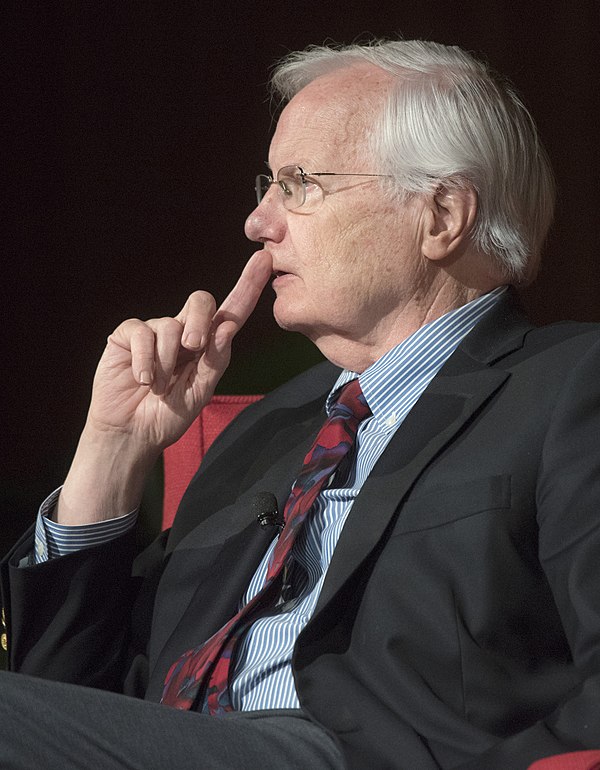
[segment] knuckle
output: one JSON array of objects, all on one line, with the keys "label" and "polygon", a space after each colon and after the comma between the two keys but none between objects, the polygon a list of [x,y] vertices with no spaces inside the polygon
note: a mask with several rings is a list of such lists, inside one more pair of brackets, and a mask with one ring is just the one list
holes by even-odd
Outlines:
[{"label": "knuckle", "polygon": [[216,301],[212,294],[206,291],[201,290],[197,290],[190,295],[188,299],[188,305],[189,309],[194,310],[206,311],[206,310],[214,312],[213,308],[216,308]]},{"label": "knuckle", "polygon": [[123,321],[116,327],[115,332],[120,330],[132,333],[131,332],[139,325],[144,323],[140,319],[134,318],[130,318]]},{"label": "knuckle", "polygon": [[170,337],[180,338],[183,331],[183,325],[175,319],[171,317],[165,317],[158,320],[157,326],[160,333],[165,336]]},{"label": "knuckle", "polygon": [[109,335],[108,339],[118,344],[129,341],[132,345],[142,343],[153,335],[152,330],[142,321],[136,318],[132,318],[124,321]]},{"label": "knuckle", "polygon": [[132,324],[130,331],[130,336],[132,340],[142,343],[153,340],[154,334],[151,328],[145,323],[141,321],[136,321],[135,325]]},{"label": "knuckle", "polygon": [[162,317],[158,318],[150,319],[146,322],[147,326],[151,328],[154,334],[161,336],[168,336],[175,335],[181,332],[183,326],[178,320],[171,317]]}]

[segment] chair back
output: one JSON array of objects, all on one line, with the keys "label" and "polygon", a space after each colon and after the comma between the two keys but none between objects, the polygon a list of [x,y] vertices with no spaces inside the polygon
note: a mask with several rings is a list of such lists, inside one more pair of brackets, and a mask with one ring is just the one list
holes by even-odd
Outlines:
[{"label": "chair back", "polygon": [[538,760],[529,766],[528,770],[600,770],[600,750],[590,750],[588,751],[580,751],[551,756],[543,759]]},{"label": "chair back", "polygon": [[162,522],[163,529],[170,527],[184,492],[198,469],[201,461],[209,447],[224,428],[242,411],[250,404],[263,397],[259,395],[218,395],[213,397],[183,436],[163,452],[164,469],[163,517]]}]

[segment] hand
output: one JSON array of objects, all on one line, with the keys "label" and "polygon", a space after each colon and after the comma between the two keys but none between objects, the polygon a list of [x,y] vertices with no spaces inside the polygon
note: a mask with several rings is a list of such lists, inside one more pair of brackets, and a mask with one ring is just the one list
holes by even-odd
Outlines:
[{"label": "hand", "polygon": [[96,373],[88,421],[89,426],[98,431],[125,433],[158,452],[181,436],[211,397],[218,382],[230,362],[232,340],[251,314],[271,274],[272,266],[267,252],[259,251],[248,261],[236,285],[217,311],[214,298],[205,291],[193,292],[176,318],[151,319],[145,322],[135,319],[126,320],[110,336]]},{"label": "hand", "polygon": [[110,518],[126,513],[138,505],[147,475],[161,451],[180,437],[210,399],[219,380],[230,361],[232,340],[251,314],[272,273],[272,260],[266,251],[258,251],[247,263],[237,283],[217,311],[213,296],[204,291],[193,292],[176,318],[153,319],[145,322],[135,319],[126,320],[110,335],[96,372],[88,418],[72,465],[60,497],[55,519],[63,523],[78,524]]}]

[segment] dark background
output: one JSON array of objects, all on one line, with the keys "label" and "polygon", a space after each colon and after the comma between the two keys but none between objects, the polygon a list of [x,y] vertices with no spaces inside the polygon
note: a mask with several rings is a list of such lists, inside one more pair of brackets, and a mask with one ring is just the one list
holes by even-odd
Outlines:
[{"label": "dark background", "polygon": [[[523,299],[537,322],[569,317],[600,321],[598,248],[599,170],[597,141],[599,122],[598,61],[600,12],[597,0],[528,2],[481,0],[466,2],[321,0],[227,4],[222,2],[63,2],[34,4],[26,0],[3,14],[2,71],[10,93],[4,110],[8,126],[3,145],[9,176],[4,186],[7,233],[3,238],[3,406],[0,544],[4,548],[31,522],[40,500],[63,479],[83,423],[93,372],[107,335],[124,317],[155,317],[177,312],[192,288],[206,288],[222,300],[253,248],[243,237],[243,222],[254,203],[253,178],[265,160],[273,121],[265,87],[270,65],[287,51],[330,40],[346,43],[374,36],[420,37],[460,45],[484,57],[515,83],[536,119],[558,176],[560,195],[557,218],[547,246],[543,273]],[[255,315],[237,338],[234,363],[221,385],[221,392],[264,392],[316,359],[303,339],[281,333],[272,322],[268,289]]]}]

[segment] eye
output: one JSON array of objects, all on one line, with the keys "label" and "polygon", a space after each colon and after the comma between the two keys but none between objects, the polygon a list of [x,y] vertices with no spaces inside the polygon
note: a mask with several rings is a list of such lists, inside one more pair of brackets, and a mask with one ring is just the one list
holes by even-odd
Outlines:
[{"label": "eye", "polygon": [[298,183],[292,178],[285,178],[279,180],[279,184],[284,196],[289,197],[293,197],[294,193],[294,186]]},{"label": "eye", "polygon": [[304,177],[304,186],[305,196],[307,199],[313,197],[321,195],[322,189],[317,181],[308,177]]}]

